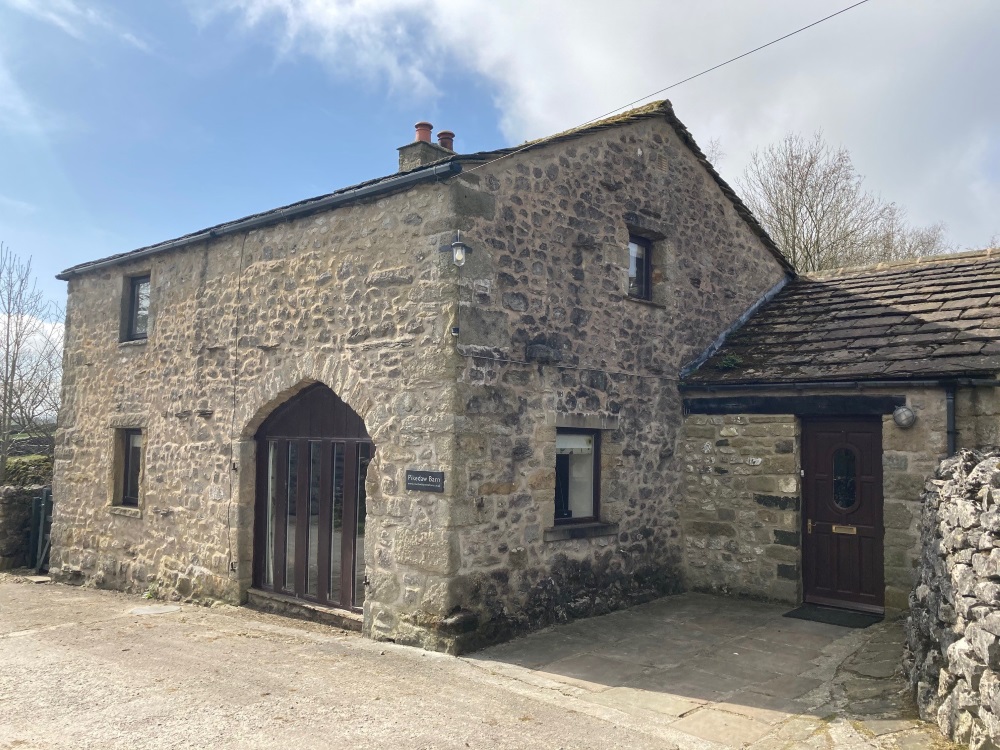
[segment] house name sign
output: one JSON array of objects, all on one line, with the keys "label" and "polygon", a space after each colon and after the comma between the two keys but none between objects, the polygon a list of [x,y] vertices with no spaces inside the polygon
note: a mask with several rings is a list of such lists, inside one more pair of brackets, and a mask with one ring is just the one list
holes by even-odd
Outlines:
[{"label": "house name sign", "polygon": [[407,469],[405,477],[405,485],[407,491],[444,492],[444,472],[440,471],[430,471]]}]

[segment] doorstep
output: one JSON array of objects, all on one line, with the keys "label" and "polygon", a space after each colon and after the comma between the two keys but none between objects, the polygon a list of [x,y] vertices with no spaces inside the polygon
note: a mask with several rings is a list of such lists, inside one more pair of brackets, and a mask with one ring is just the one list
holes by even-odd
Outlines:
[{"label": "doorstep", "polygon": [[359,613],[326,606],[282,594],[252,588],[247,591],[248,597],[247,603],[250,607],[270,613],[318,622],[345,630],[357,632],[362,631],[363,616]]}]

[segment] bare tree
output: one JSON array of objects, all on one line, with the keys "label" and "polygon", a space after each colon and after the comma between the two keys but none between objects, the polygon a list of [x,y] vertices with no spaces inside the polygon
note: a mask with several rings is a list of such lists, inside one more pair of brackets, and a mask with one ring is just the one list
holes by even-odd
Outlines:
[{"label": "bare tree", "polygon": [[738,185],[745,201],[788,259],[798,270],[807,272],[847,266],[861,265],[946,252],[950,249],[945,242],[943,224],[914,229],[906,223],[904,209],[863,189],[863,178],[856,170],[846,149],[834,149],[825,142],[821,133],[817,132],[810,141],[797,134],[789,134],[781,142],[754,153]]},{"label": "bare tree", "polygon": [[871,248],[871,257],[866,262],[876,263],[938,254],[952,249],[946,241],[944,224],[940,222],[926,227],[913,227],[906,224],[904,211],[893,204],[893,209],[883,227],[881,236],[876,239]]},{"label": "bare tree", "polygon": [[703,148],[703,152],[706,158],[713,166],[717,168],[727,154],[722,147],[721,140],[717,137],[712,137]]},{"label": "bare tree", "polygon": [[0,243],[0,485],[5,479],[7,462],[13,442],[20,432],[35,435],[45,434],[54,420],[58,406],[61,368],[61,338],[62,331],[60,311],[50,302],[46,301],[32,273],[31,260],[23,261],[6,246]]}]

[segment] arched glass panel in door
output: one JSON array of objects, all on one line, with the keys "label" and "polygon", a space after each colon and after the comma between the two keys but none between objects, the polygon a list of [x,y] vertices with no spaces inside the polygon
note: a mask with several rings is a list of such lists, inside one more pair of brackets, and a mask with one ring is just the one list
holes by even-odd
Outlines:
[{"label": "arched glass panel in door", "polygon": [[851,448],[846,446],[837,449],[833,456],[833,502],[840,510],[849,510],[856,506],[858,500],[857,493],[858,487],[857,476],[858,464],[856,452]]}]

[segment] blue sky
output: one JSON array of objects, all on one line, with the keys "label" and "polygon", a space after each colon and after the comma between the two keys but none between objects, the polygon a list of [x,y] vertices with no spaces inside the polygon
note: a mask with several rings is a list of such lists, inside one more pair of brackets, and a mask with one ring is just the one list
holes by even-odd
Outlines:
[{"label": "blue sky", "polygon": [[[395,171],[397,147],[412,139],[412,124],[422,118],[456,132],[459,152],[495,148],[571,127],[843,7],[850,2],[771,0],[749,3],[726,0],[598,3],[591,0],[350,0],[141,0],[0,0],[0,239],[23,256],[31,255],[46,294],[61,301],[66,291],[52,276],[69,265],[130,249]],[[908,208],[913,223],[945,222],[956,246],[984,246],[1000,229],[1000,99],[996,95],[1000,4],[990,0],[873,0],[826,24],[667,94],[699,142],[717,139],[724,153],[718,167],[726,178],[737,178],[750,152],[790,132],[823,130],[829,140],[850,150],[869,187]]]}]

